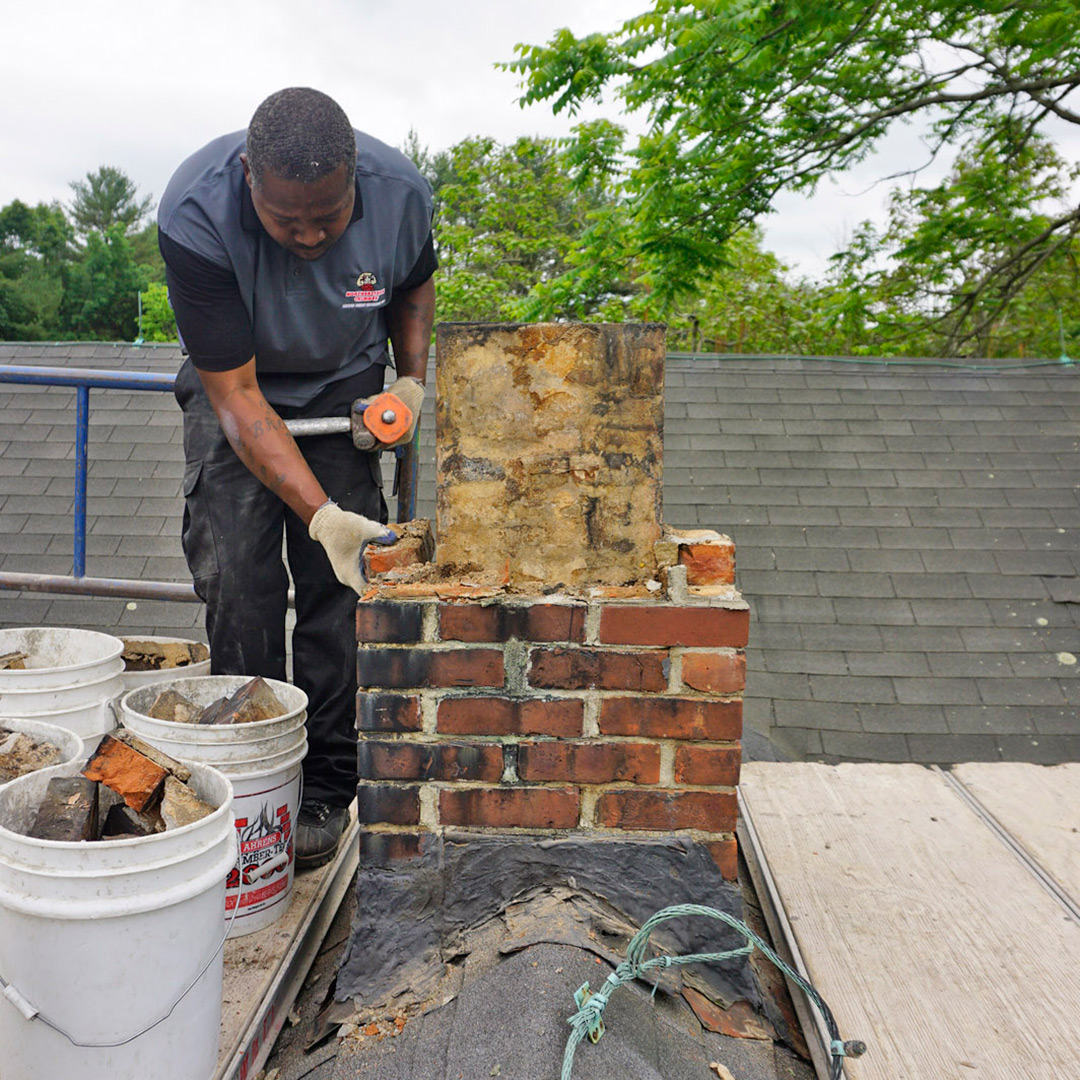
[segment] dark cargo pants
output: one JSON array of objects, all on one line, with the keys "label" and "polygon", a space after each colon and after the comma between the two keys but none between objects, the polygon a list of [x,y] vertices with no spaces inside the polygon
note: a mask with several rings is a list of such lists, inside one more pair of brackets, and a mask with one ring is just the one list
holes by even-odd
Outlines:
[{"label": "dark cargo pants", "polygon": [[[250,472],[229,446],[191,362],[186,360],[177,377],[175,395],[184,413],[185,474],[182,544],[197,594],[205,603],[212,672],[286,679],[285,619],[290,572],[295,586],[296,625],[292,636],[293,682],[308,695],[308,754],[304,764],[304,796],[342,807],[355,797],[357,778],[355,722],[356,675],[355,592],[337,581],[322,546],[310,538],[303,522]],[[303,455],[330,498],[346,509],[385,523],[388,515],[382,495],[378,455],[356,451],[348,434],[304,437],[297,441]],[[379,365],[327,389],[315,402],[301,409],[277,408],[283,418],[348,415],[353,400],[381,391],[385,368]],[[288,561],[288,573],[282,559],[283,534]]]}]

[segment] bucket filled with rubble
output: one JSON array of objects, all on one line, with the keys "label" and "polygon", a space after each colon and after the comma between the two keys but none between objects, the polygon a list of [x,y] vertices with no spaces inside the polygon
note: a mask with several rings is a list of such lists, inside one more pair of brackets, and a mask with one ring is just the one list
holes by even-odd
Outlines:
[{"label": "bucket filled with rubble", "polygon": [[35,1080],[48,1076],[101,1080],[146,1076],[159,1080],[210,1080],[216,1069],[222,1003],[223,900],[227,876],[237,860],[230,781],[205,764],[181,765],[123,733],[104,737],[90,758],[43,769],[12,781],[0,790],[0,975],[5,1001],[0,1001],[0,1067],[4,1080]]},{"label": "bucket filled with rubble", "polygon": [[210,652],[207,645],[198,641],[171,637],[145,636],[135,637],[121,637],[124,647],[122,655],[124,666],[122,678],[124,692],[155,683],[170,681],[182,677],[196,677],[209,675],[211,670]]},{"label": "bucket filled with rubble", "polygon": [[0,716],[25,717],[67,729],[84,738],[98,736],[116,725],[112,705],[122,692],[123,644],[119,638],[94,631],[68,628],[33,627],[0,630]]},{"label": "bucket filled with rubble", "polygon": [[86,755],[83,740],[68,730],[26,718],[0,718],[0,788],[20,777],[48,767],[82,759]]},{"label": "bucket filled with rubble", "polygon": [[121,701],[121,717],[124,727],[167,754],[182,760],[209,764],[221,770],[232,782],[241,865],[230,877],[225,902],[229,913],[239,904],[229,933],[232,938],[262,929],[279,919],[287,909],[294,876],[294,825],[299,809],[302,762],[307,753],[306,718],[307,695],[296,687],[276,680],[239,676],[203,676],[155,684],[126,693]]}]

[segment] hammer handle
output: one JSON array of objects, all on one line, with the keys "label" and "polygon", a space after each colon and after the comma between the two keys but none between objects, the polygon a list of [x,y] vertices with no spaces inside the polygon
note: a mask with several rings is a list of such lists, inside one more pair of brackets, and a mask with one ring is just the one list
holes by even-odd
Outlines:
[{"label": "hammer handle", "polygon": [[340,433],[350,433],[352,429],[352,424],[349,417],[330,417],[326,418],[302,419],[293,419],[285,421],[286,428],[293,436],[320,435]]}]

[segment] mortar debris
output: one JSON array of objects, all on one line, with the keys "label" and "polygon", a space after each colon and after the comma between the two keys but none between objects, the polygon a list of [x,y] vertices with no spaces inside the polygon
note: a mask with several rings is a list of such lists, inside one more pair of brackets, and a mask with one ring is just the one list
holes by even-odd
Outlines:
[{"label": "mortar debris", "polygon": [[209,656],[209,649],[201,642],[160,642],[138,639],[124,639],[124,648],[122,655],[126,672],[140,672],[179,669],[207,660]]},{"label": "mortar debris", "polygon": [[186,766],[121,730],[104,736],[78,776],[52,777],[29,825],[24,831],[30,838],[66,842],[91,842],[144,838],[191,824],[213,813],[216,808],[202,800],[187,782],[192,774]]},{"label": "mortar debris", "polygon": [[56,746],[46,740],[21,732],[16,733],[0,726],[0,783],[6,783],[21,776],[26,775],[59,762],[63,752]]},{"label": "mortar debris", "polygon": [[220,697],[203,707],[172,688],[162,691],[155,699],[147,713],[149,717],[160,720],[197,725],[231,725],[257,722],[285,716],[288,711],[268,684],[260,677],[255,677],[235,691],[232,695]]}]

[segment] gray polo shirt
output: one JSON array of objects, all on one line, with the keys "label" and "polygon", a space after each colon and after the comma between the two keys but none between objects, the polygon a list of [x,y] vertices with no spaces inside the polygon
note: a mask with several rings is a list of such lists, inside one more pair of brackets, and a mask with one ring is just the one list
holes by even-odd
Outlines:
[{"label": "gray polo shirt", "polygon": [[389,361],[386,310],[395,293],[422,285],[436,269],[431,231],[432,197],[428,184],[404,154],[357,130],[356,198],[352,221],[335,244],[318,260],[306,261],[291,254],[267,235],[254,209],[239,157],[246,144],[245,131],[217,138],[183,162],[170,180],[158,209],[159,242],[165,262],[169,293],[181,338],[197,368],[209,371],[233,370],[255,357],[259,385],[268,401],[276,405],[305,405],[330,383]]}]

